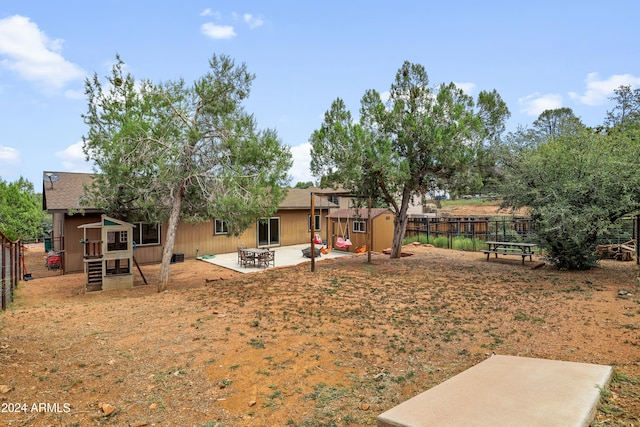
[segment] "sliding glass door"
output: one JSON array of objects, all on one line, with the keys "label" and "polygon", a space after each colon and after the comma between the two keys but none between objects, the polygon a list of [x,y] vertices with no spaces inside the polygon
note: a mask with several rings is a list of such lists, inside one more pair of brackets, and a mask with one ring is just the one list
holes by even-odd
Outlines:
[{"label": "sliding glass door", "polygon": [[258,247],[267,246],[276,246],[280,244],[280,217],[272,217],[270,218],[264,218],[259,220],[257,225]]}]

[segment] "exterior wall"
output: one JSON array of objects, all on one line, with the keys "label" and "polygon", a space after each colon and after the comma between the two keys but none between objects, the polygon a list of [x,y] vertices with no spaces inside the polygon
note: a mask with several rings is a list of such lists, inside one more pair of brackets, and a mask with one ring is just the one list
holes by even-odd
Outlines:
[{"label": "exterior wall", "polygon": [[[193,258],[197,255],[228,253],[237,251],[237,248],[242,242],[248,246],[255,246],[256,234],[255,226],[248,228],[243,234],[238,237],[227,235],[214,235],[214,227],[215,221],[210,221],[196,224],[180,223],[177,231],[174,249],[174,253],[183,253],[186,258]],[[163,227],[162,238],[162,242],[166,242],[166,232]],[[159,257],[153,261],[157,262],[161,262],[161,253]]]},{"label": "exterior wall", "polygon": [[[84,244],[80,243],[84,236],[84,229],[78,229],[79,225],[101,222],[101,215],[97,214],[87,214],[85,215],[77,214],[70,216],[66,216],[64,220],[64,238],[63,267],[65,273],[73,273],[84,272],[84,263],[83,259],[84,253]],[[88,237],[92,240],[101,240],[100,231],[98,228],[97,230],[92,230],[88,233]]]},{"label": "exterior wall", "polygon": [[[249,247],[258,247],[257,223],[251,226],[242,234],[238,237],[214,234],[214,220],[202,223],[190,224],[181,222],[178,227],[173,253],[182,253],[187,258],[194,258],[198,255],[227,253],[236,252],[238,246],[243,244]],[[65,273],[84,272],[83,257],[84,246],[78,242],[83,238],[83,230],[76,227],[83,224],[99,222],[101,217],[97,215],[80,215],[66,216],[64,225],[66,233],[64,243],[66,247],[65,254]],[[286,210],[282,209],[272,216],[280,219],[280,246],[308,243],[310,239],[309,222],[309,209],[298,209]],[[133,253],[138,264],[161,263],[163,245],[138,245]],[[321,229],[319,233],[323,239],[327,239],[327,219],[328,211],[317,209],[315,213],[321,215],[320,225]],[[161,230],[161,243],[166,242],[166,225],[162,225]],[[101,240],[100,235],[91,236],[91,240]]]},{"label": "exterior wall", "polygon": [[57,211],[52,213],[52,235],[53,239],[52,244],[52,250],[59,251],[63,249],[60,237],[64,235],[64,231],[65,221],[66,220],[64,212]]},{"label": "exterior wall", "polygon": [[394,229],[394,222],[395,216],[391,213],[385,213],[373,219],[373,251],[380,252],[385,249],[391,247],[393,239]]},{"label": "exterior wall", "polygon": [[[286,246],[306,243],[310,243],[311,237],[311,231],[309,228],[309,219],[310,209],[302,210],[280,211],[275,214],[281,217],[281,245]],[[326,227],[328,211],[324,209],[316,209],[314,215],[320,215],[320,230],[312,232],[319,234],[323,240],[326,240],[328,235]],[[311,222],[313,228],[314,218]]]}]

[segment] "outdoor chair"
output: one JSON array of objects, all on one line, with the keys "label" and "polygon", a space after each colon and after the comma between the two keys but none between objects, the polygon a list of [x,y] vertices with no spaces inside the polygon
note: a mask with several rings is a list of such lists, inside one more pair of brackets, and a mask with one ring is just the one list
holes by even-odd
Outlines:
[{"label": "outdoor chair", "polygon": [[258,263],[259,267],[268,268],[270,265],[275,266],[275,251],[269,250],[268,250],[259,255]]},{"label": "outdoor chair", "polygon": [[247,247],[243,245],[237,247],[238,259],[238,263],[239,265],[243,265],[243,260],[245,253],[245,249],[246,251]]}]

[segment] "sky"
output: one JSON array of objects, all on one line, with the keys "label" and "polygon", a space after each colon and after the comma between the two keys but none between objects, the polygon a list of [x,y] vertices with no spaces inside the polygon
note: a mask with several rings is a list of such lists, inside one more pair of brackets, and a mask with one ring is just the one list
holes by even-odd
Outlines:
[{"label": "sky", "polygon": [[507,130],[529,125],[546,109],[569,107],[588,127],[602,124],[613,104],[610,98],[620,84],[640,88],[639,2],[632,0],[453,1],[407,0],[394,1],[327,0],[311,2],[297,0],[247,1],[185,1],[109,0],[105,2],[32,0],[1,0],[0,5],[0,178],[11,183],[21,176],[34,183],[36,192],[42,189],[43,171],[93,172],[82,151],[82,137],[89,132],[81,117],[87,110],[84,81],[96,73],[104,82],[118,53],[134,78],[159,82],[181,79],[191,83],[206,73],[211,55],[228,55],[256,76],[244,109],[255,116],[260,129],[275,129],[283,143],[291,147],[294,163],[290,172],[292,184],[317,180],[309,172],[311,134],[321,126],[324,114],[336,98],[341,98],[357,118],[361,98],[368,89],[387,92],[404,60],[424,65],[432,85],[453,82],[475,98],[481,90],[497,90],[511,111]]}]

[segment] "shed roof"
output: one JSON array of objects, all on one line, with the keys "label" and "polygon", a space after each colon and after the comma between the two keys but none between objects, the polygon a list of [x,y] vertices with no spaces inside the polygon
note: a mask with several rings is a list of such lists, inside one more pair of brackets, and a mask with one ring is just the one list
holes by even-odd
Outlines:
[{"label": "shed roof", "polygon": [[[310,209],[311,202],[310,195],[313,189],[289,188],[286,196],[279,206],[280,209]],[[335,203],[329,202],[327,198],[314,195],[314,207],[318,209],[322,208],[324,209],[335,208],[339,207]]]},{"label": "shed roof", "polygon": [[[328,216],[330,218],[341,218],[339,219],[351,218],[368,219],[368,208],[361,208],[357,209],[352,208],[348,209],[339,209],[330,213]],[[393,215],[393,212],[386,208],[371,208],[371,215],[372,219],[377,217],[381,215],[388,214]]]}]

